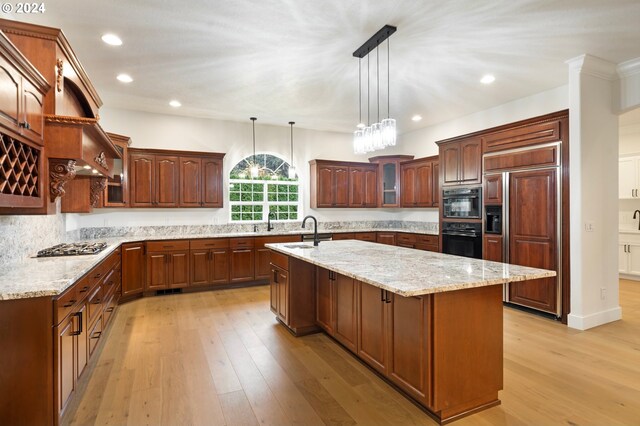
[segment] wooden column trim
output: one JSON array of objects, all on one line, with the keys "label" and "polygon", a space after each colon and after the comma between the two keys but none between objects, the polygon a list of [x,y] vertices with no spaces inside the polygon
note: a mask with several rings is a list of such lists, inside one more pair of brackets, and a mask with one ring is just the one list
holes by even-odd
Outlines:
[{"label": "wooden column trim", "polygon": [[90,194],[90,204],[92,208],[98,207],[98,202],[99,204],[100,197],[104,190],[107,184],[107,177],[91,177]]},{"label": "wooden column trim", "polygon": [[75,166],[76,162],[75,160],[65,159],[57,159],[53,158],[49,160],[50,193],[51,202],[55,202],[57,198],[64,196],[65,193],[64,186],[67,182],[75,178],[76,174]]}]

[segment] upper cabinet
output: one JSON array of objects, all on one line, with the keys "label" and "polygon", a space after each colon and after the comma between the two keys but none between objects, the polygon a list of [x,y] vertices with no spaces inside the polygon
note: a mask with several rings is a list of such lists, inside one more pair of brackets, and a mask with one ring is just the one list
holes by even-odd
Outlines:
[{"label": "upper cabinet", "polygon": [[129,197],[131,207],[223,207],[222,174],[222,166],[224,154],[175,151],[149,150],[142,149],[129,149]]},{"label": "upper cabinet", "polygon": [[640,196],[639,192],[640,186],[640,156],[632,156],[628,157],[621,157],[619,160],[619,198],[622,199],[639,198]]},{"label": "upper cabinet", "polygon": [[[367,196],[362,193],[363,187],[354,184],[354,188],[350,188],[350,179],[349,166],[359,166],[359,163],[351,163],[322,160],[310,160],[310,172],[311,180],[310,184],[311,200],[311,208],[340,207],[365,207],[361,204],[350,206],[350,198],[359,203]],[[354,178],[360,182],[360,177]]]},{"label": "upper cabinet", "polygon": [[457,139],[438,142],[440,154],[440,164],[443,186],[477,184],[481,182],[481,163],[482,147],[480,138],[466,138],[461,140]]},{"label": "upper cabinet", "polygon": [[49,86],[43,77],[2,33],[0,33],[0,213],[31,213],[31,209],[43,208],[46,201],[46,196],[43,175],[45,175],[43,156],[43,105],[45,93],[49,90]]},{"label": "upper cabinet", "polygon": [[128,148],[131,143],[131,139],[127,136],[111,133],[107,133],[120,153],[121,158],[114,160],[113,168],[114,174],[113,178],[108,179],[103,196],[103,207],[128,207]]},{"label": "upper cabinet", "polygon": [[376,165],[368,164],[363,164],[356,166],[350,166],[348,170],[349,174],[349,207],[377,207],[378,176]]},{"label": "upper cabinet", "polygon": [[401,179],[401,207],[437,207],[439,196],[439,177],[438,156],[433,156],[400,163]]},{"label": "upper cabinet", "polygon": [[400,162],[412,160],[415,157],[406,155],[399,155],[397,156],[380,156],[369,158],[370,162],[378,166],[378,206],[386,208],[389,207],[400,207],[401,201],[401,191]]}]

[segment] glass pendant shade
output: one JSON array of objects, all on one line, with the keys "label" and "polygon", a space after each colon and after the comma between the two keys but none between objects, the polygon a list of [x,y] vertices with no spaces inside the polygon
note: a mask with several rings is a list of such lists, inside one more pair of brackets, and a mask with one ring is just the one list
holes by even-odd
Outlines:
[{"label": "glass pendant shade", "polygon": [[251,177],[253,178],[257,178],[259,175],[259,167],[256,165],[252,165],[250,169]]},{"label": "glass pendant shade", "polygon": [[372,134],[372,130],[371,126],[368,126],[364,128],[363,133],[363,144],[365,153],[374,151],[373,145]]},{"label": "glass pendant shade", "polygon": [[360,128],[354,132],[354,137],[353,141],[354,147],[354,153],[357,154],[363,154],[365,153],[364,146],[364,129]]},{"label": "glass pendant shade", "polygon": [[396,146],[396,119],[388,118],[381,121],[381,129],[382,141],[385,147],[388,146]]},{"label": "glass pendant shade", "polygon": [[376,150],[384,149],[386,147],[383,144],[381,129],[381,123],[374,123],[371,127],[372,141],[373,149]]},{"label": "glass pendant shade", "polygon": [[290,179],[295,179],[296,177],[296,170],[294,166],[289,166],[288,173],[289,180]]}]

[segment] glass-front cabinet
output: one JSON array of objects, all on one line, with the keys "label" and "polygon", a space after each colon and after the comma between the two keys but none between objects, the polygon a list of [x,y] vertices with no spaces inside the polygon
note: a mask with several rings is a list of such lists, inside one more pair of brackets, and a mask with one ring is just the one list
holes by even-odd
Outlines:
[{"label": "glass-front cabinet", "polygon": [[103,207],[127,207],[128,199],[127,183],[128,163],[128,147],[131,143],[131,139],[127,136],[120,135],[112,133],[107,133],[117,148],[121,155],[121,159],[115,159],[113,164],[114,178],[109,178],[103,194]]},{"label": "glass-front cabinet", "polygon": [[379,188],[379,207],[400,207],[400,163],[411,160],[415,157],[408,155],[398,155],[396,156],[380,156],[369,158],[369,162],[378,164]]}]

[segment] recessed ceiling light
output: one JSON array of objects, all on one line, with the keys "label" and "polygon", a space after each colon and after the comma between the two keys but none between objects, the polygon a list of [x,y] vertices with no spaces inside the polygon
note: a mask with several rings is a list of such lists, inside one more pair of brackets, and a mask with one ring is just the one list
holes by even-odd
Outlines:
[{"label": "recessed ceiling light", "polygon": [[422,116],[420,115],[415,115],[412,117],[412,121],[417,122],[421,120],[422,120]]},{"label": "recessed ceiling light", "polygon": [[494,76],[490,74],[486,74],[481,78],[480,82],[484,84],[490,84],[494,82],[495,81],[495,77]]},{"label": "recessed ceiling light", "polygon": [[91,169],[91,166],[88,165],[84,165],[83,168],[86,169]]},{"label": "recessed ceiling light", "polygon": [[126,83],[130,83],[134,80],[133,79],[130,75],[122,73],[117,76],[117,79],[121,82]]},{"label": "recessed ceiling light", "polygon": [[116,35],[111,33],[106,33],[108,34],[104,34],[101,38],[104,43],[114,46],[119,46],[123,44],[122,40]]},{"label": "recessed ceiling light", "polygon": [[169,105],[175,108],[177,108],[181,106],[182,105],[179,101],[175,100],[171,100],[169,103]]}]

